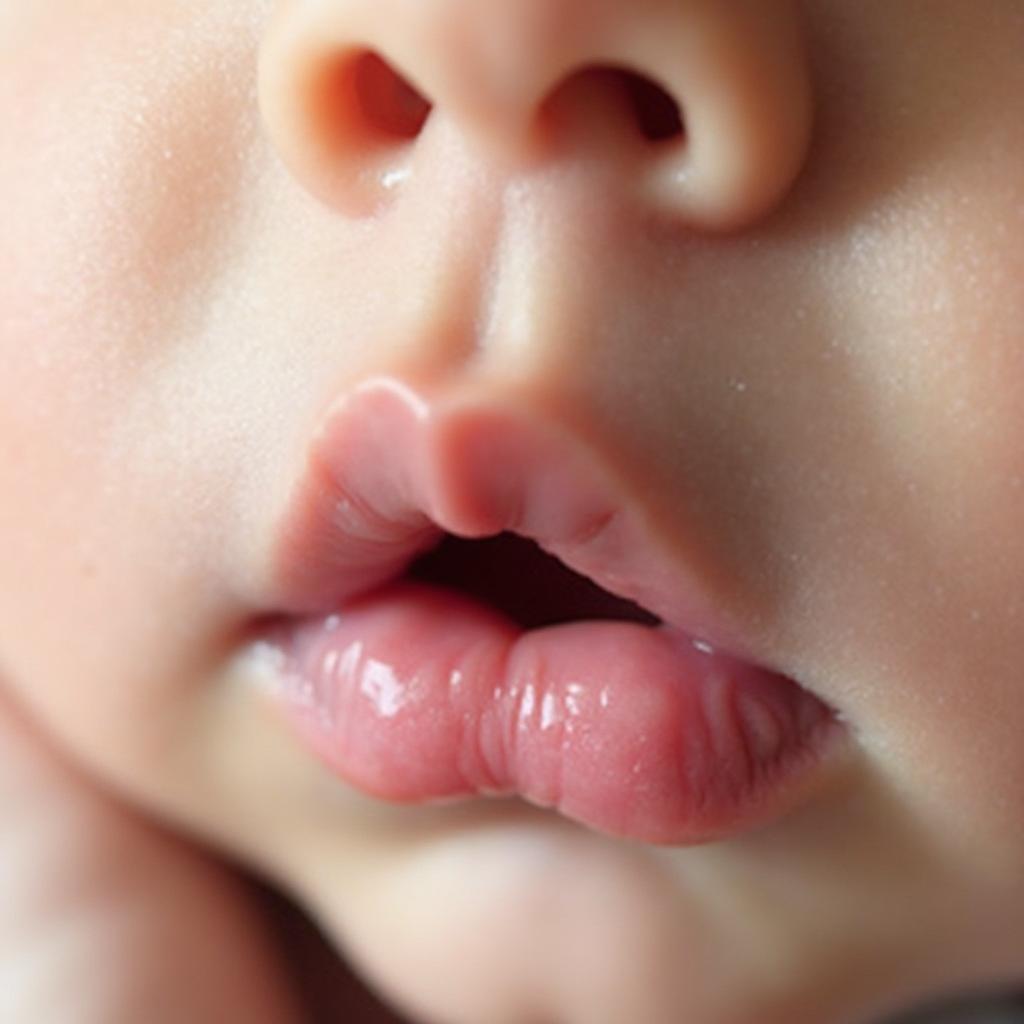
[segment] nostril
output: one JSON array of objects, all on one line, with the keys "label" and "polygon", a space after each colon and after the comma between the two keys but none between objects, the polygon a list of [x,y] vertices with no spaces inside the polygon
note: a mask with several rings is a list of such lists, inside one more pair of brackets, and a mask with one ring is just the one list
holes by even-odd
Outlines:
[{"label": "nostril", "polygon": [[421,131],[431,110],[431,104],[405,79],[377,54],[368,51],[357,58],[353,72],[356,97],[361,116],[368,128],[386,136],[402,139],[413,139]]},{"label": "nostril", "polygon": [[361,145],[384,146],[411,140],[419,135],[432,109],[430,102],[383,58],[371,50],[346,54],[326,70],[319,93],[320,109],[317,114],[327,137],[333,136],[340,147],[356,142]]},{"label": "nostril", "polygon": [[670,94],[655,82],[641,75],[625,71],[617,72],[622,78],[634,111],[638,125],[644,137],[653,142],[676,140],[684,135],[684,123],[680,107]]},{"label": "nostril", "polygon": [[590,65],[577,71],[563,81],[547,99],[545,107],[548,120],[563,124],[595,122],[611,127],[611,119],[628,119],[628,129],[645,141],[658,145],[680,141],[685,133],[684,117],[679,105],[670,93],[651,78],[625,67],[609,65]]},{"label": "nostril", "polygon": [[638,4],[577,0],[474,3],[470,0],[395,0],[284,0],[276,4],[258,48],[257,97],[262,126],[284,169],[305,191],[347,217],[373,217],[401,197],[450,175],[449,154],[503,177],[526,176],[532,183],[573,179],[638,202],[657,215],[702,231],[732,232],[751,226],[779,207],[799,179],[812,144],[815,96],[802,7],[796,0],[654,0]]}]

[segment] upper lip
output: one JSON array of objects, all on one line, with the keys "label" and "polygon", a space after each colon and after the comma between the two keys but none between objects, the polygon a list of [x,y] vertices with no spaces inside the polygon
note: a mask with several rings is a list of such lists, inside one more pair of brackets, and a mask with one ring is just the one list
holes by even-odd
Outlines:
[{"label": "upper lip", "polygon": [[684,521],[671,531],[657,530],[650,507],[635,484],[631,487],[602,446],[511,395],[465,391],[428,396],[394,377],[377,377],[355,386],[330,407],[309,445],[306,463],[284,512],[272,554],[273,607],[290,616],[326,614],[375,587],[398,577],[417,556],[435,545],[447,533],[467,538],[485,537],[508,531],[523,536],[611,593],[635,602],[669,625],[743,657],[742,636],[714,595],[709,572],[702,572],[692,543],[687,551]]}]

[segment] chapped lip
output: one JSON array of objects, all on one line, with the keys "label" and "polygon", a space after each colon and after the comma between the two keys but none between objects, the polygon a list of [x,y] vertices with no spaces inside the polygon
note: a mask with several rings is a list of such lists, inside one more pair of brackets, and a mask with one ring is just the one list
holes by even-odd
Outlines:
[{"label": "chapped lip", "polygon": [[377,377],[356,386],[329,408],[308,448],[306,464],[283,517],[272,552],[272,605],[286,616],[325,614],[381,585],[398,579],[418,556],[435,547],[447,534],[466,539],[488,538],[507,531],[523,537],[611,594],[632,602],[667,624],[740,657],[751,657],[739,629],[729,621],[708,585],[708,574],[695,571],[696,554],[658,536],[635,489],[631,492],[597,444],[585,444],[559,424],[539,420],[513,400],[457,393],[434,400],[394,377]]}]

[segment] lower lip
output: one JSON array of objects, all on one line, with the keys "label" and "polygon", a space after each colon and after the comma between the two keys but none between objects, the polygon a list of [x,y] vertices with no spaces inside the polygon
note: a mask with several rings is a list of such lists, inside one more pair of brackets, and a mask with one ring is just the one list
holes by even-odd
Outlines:
[{"label": "lower lip", "polygon": [[720,653],[674,629],[621,622],[585,622],[524,631],[496,612],[457,593],[401,580],[350,603],[336,614],[294,621],[272,628],[259,647],[272,652],[279,703],[301,740],[342,779],[369,795],[404,804],[476,796],[516,795],[601,832],[650,843],[693,844],[741,833],[783,815],[808,789],[842,730],[827,706],[791,681]]}]

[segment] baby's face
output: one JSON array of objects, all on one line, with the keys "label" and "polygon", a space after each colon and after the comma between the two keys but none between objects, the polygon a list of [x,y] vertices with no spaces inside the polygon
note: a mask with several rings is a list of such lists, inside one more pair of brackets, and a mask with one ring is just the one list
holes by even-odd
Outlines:
[{"label": "baby's face", "polygon": [[[214,842],[294,892],[378,984],[415,1016],[470,1024],[856,1021],[930,994],[1024,976],[1024,116],[1024,9],[1017,0],[644,0],[101,0],[4,0],[0,5],[0,674],[73,753],[139,804]],[[578,625],[586,610],[532,577],[540,566],[475,539],[460,552],[471,600],[401,582],[405,564],[445,532],[480,537],[515,528],[668,624]],[[488,605],[554,600],[562,627],[516,626]]]}]

